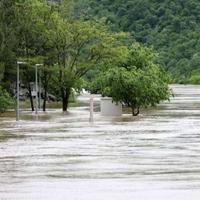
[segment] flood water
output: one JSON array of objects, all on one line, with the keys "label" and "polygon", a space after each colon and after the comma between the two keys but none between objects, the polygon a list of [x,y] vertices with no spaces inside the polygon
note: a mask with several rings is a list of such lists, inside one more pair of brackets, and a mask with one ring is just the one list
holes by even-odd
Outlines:
[{"label": "flood water", "polygon": [[127,114],[117,118],[102,118],[98,112],[95,113],[95,121],[93,125],[89,123],[89,107],[71,108],[68,114],[64,114],[57,110],[50,110],[46,114],[40,113],[38,120],[33,113],[23,111],[21,122],[15,122],[14,118],[1,118],[0,125],[0,199],[42,199],[97,200],[139,200],[143,199],[158,200],[166,199],[181,200],[200,200],[200,86],[192,86],[174,85],[173,90],[175,97],[153,109],[143,112],[138,118]]}]

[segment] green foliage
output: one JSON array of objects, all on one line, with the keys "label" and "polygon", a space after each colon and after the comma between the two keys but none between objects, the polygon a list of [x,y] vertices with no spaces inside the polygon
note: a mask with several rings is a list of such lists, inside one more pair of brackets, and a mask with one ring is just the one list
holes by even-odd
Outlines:
[{"label": "green foliage", "polygon": [[13,104],[13,100],[8,93],[8,92],[5,91],[7,90],[2,89],[1,85],[0,88],[0,113],[3,112],[4,112],[8,109],[12,107],[14,103]]},{"label": "green foliage", "polygon": [[0,62],[0,82],[3,77],[4,71],[4,64]]},{"label": "green foliage", "polygon": [[200,84],[200,70],[195,70],[197,71],[194,71],[191,75],[189,79],[189,82],[193,84]]},{"label": "green foliage", "polygon": [[15,0],[1,0],[0,3],[0,20],[1,18],[0,25],[0,79],[4,79],[4,73],[6,76],[6,82],[10,82],[13,78],[13,69],[14,65],[13,64],[15,60],[15,52],[17,43],[16,34],[16,29],[17,31],[16,24],[16,19],[15,15],[16,13]]},{"label": "green foliage", "polygon": [[147,0],[133,0],[129,1],[125,0],[76,0],[77,13],[80,13],[81,7],[86,19],[91,18],[95,20],[99,18],[106,18],[107,23],[113,31],[121,31],[130,32],[137,41],[155,49],[159,52],[159,62],[163,68],[170,72],[176,82],[183,82],[187,80],[193,71],[198,69],[199,65],[194,64],[194,56],[200,52],[200,24],[199,26],[200,19],[200,4],[199,0],[167,0],[163,1]]},{"label": "green foliage", "polygon": [[128,50],[128,54],[124,63],[119,63],[119,65],[112,68],[108,68],[95,82],[92,86],[92,90],[100,91],[103,95],[112,97],[115,102],[121,102],[129,107],[131,107],[133,115],[139,114],[140,107],[154,106],[160,102],[160,101],[168,99],[170,94],[169,92],[168,85],[169,80],[166,74],[160,69],[158,65],[154,64],[155,54],[151,49],[145,48],[137,43],[131,46]]},{"label": "green foliage", "polygon": [[[30,82],[34,82],[35,64],[39,63],[42,64],[38,68],[44,92],[44,101],[43,108],[45,111],[46,95],[50,92],[63,101],[63,111],[67,110],[69,99],[73,89],[71,88],[79,89],[82,82],[82,78],[92,72],[90,79],[96,76],[96,72],[107,72],[105,76],[109,81],[114,73],[117,78],[126,77],[128,82],[120,80],[127,88],[129,84],[136,92],[146,92],[143,87],[136,83],[140,81],[143,85],[150,84],[152,77],[157,80],[156,85],[163,84],[160,71],[155,63],[157,56],[150,48],[141,47],[138,43],[134,43],[130,48],[130,41],[133,41],[131,34],[135,36],[137,40],[149,44],[150,39],[140,40],[139,38],[145,38],[146,33],[140,32],[140,35],[129,33],[125,33],[122,31],[129,31],[129,26],[135,27],[136,21],[138,29],[142,31],[144,24],[137,22],[137,19],[130,15],[131,21],[126,26],[122,23],[130,19],[124,20],[126,9],[122,7],[119,11],[119,19],[116,18],[117,5],[121,2],[119,0],[113,3],[109,0],[103,1],[101,5],[94,1],[86,0],[79,4],[79,0],[74,1],[70,0],[61,0],[58,4],[41,0],[1,0],[0,5],[0,15],[1,19],[0,28],[0,79],[3,85],[10,89],[11,84],[15,86],[16,80],[16,61],[23,61],[27,63],[20,66],[20,75],[22,82],[28,89],[32,107],[33,109],[33,99],[31,99],[31,86]],[[152,97],[148,96],[148,104],[145,102],[144,97],[130,102],[135,103],[135,107],[145,106],[151,104],[159,102],[162,97],[162,90],[152,84],[151,89]],[[123,99],[118,99],[116,90],[110,91],[116,101],[126,101]],[[132,4],[129,0],[127,10],[136,6],[144,6],[140,3]],[[84,8],[93,8],[89,12],[91,16],[81,11],[82,6],[87,6]],[[198,62],[198,56],[193,56],[193,66],[196,67]],[[104,8],[104,5],[110,9],[114,6],[115,11],[105,9],[103,13],[99,7]],[[157,23],[155,18],[148,16],[152,22],[152,27]],[[103,19],[93,17],[92,14],[96,14]],[[146,12],[136,13],[137,14],[143,16]],[[184,59],[182,63],[185,67],[187,62]],[[106,85],[106,89],[114,89],[111,87]],[[121,97],[123,93],[119,93]],[[190,45],[194,44],[191,41]]]},{"label": "green foliage", "polygon": [[128,36],[123,33],[113,33],[109,31],[105,25],[101,21],[97,23],[93,21],[76,20],[70,21],[72,20],[63,19],[59,13],[55,13],[52,17],[49,34],[49,41],[51,41],[51,48],[54,48],[54,54],[55,58],[54,63],[57,63],[57,70],[54,75],[53,79],[55,84],[60,91],[63,100],[66,104],[63,109],[65,110],[67,106],[68,102],[67,101],[71,92],[71,88],[79,88],[80,79],[89,71],[97,67],[102,67],[106,59],[107,63],[111,57],[123,53],[120,49],[120,39],[126,38]]}]

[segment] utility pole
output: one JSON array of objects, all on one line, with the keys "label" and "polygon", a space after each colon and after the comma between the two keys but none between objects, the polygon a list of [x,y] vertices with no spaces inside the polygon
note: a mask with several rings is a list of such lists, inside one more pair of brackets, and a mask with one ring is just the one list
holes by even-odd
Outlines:
[{"label": "utility pole", "polygon": [[20,98],[20,65],[25,64],[27,63],[23,62],[17,61],[17,87],[16,102],[16,121],[19,121],[20,117],[20,110],[19,112],[20,108],[19,104]]},{"label": "utility pole", "polygon": [[16,121],[19,121],[19,91],[20,93],[19,88],[19,68],[20,62],[17,62],[17,96],[16,101],[17,99],[16,106]]},{"label": "utility pole", "polygon": [[39,110],[41,110],[41,71],[39,69]]},{"label": "utility pole", "polygon": [[[35,114],[38,115],[38,67],[44,65],[42,64],[36,64],[35,67],[35,80],[36,94],[36,105]],[[39,101],[40,101],[40,94],[39,95]],[[40,102],[39,102],[39,106],[40,106]],[[40,93],[40,89],[39,92]],[[41,88],[41,85],[40,86]]]},{"label": "utility pole", "polygon": [[35,113],[37,116],[38,112],[38,66],[36,63],[35,68],[35,82],[36,96],[36,104]]}]

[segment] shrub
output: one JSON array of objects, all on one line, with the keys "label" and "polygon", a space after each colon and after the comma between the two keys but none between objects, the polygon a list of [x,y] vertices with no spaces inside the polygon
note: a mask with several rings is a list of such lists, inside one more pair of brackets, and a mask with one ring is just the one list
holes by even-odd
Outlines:
[{"label": "shrub", "polygon": [[6,90],[4,90],[0,85],[0,111],[1,113],[6,111],[8,109],[12,107],[14,103],[13,99],[12,98]]}]

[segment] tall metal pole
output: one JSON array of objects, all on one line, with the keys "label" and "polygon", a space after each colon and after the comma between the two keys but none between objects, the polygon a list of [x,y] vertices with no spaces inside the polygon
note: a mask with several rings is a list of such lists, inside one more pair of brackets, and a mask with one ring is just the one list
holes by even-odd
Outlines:
[{"label": "tall metal pole", "polygon": [[41,70],[39,70],[39,110],[41,110]]},{"label": "tall metal pole", "polygon": [[[38,112],[38,104],[39,106],[39,111],[41,108],[41,70],[38,70],[38,66],[42,66],[44,64],[36,64],[35,67],[35,72],[36,86],[36,95],[37,93],[36,98],[36,115]],[[38,71],[39,73],[39,89],[38,86]],[[39,96],[38,94],[39,91]],[[39,102],[38,100],[39,97]]]},{"label": "tall metal pole", "polygon": [[19,116],[20,118],[19,113],[19,94],[20,96],[19,92],[20,94],[19,87],[19,63],[17,63],[17,95],[16,110],[16,121],[19,121]]},{"label": "tall metal pole", "polygon": [[37,116],[38,112],[38,68],[36,64],[35,67],[35,78],[36,92],[36,104],[35,113]]}]

